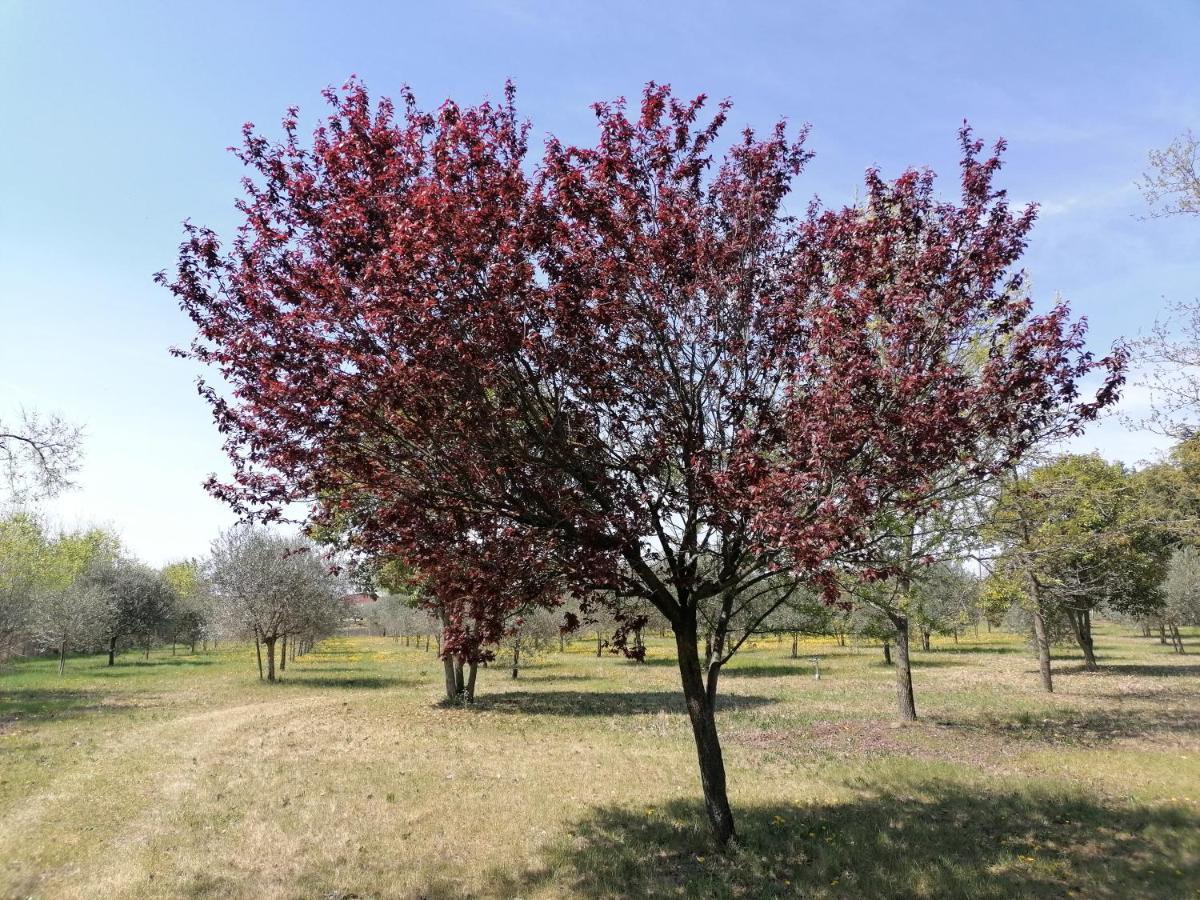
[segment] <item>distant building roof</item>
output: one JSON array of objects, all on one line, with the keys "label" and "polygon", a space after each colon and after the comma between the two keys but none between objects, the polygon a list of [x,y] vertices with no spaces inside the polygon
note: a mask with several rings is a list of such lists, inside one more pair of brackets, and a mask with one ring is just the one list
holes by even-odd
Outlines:
[{"label": "distant building roof", "polygon": [[355,606],[367,605],[373,603],[376,599],[373,595],[364,593],[358,593],[356,594],[350,594],[343,597],[343,601],[346,605]]}]

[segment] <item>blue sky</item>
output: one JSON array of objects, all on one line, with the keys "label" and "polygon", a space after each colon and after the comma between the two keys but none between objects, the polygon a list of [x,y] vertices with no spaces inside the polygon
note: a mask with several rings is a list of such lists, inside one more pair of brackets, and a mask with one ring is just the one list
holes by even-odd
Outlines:
[{"label": "blue sky", "polygon": [[[188,338],[187,322],[150,275],[172,264],[184,217],[228,232],[240,171],[228,148],[247,119],[270,129],[291,103],[311,117],[323,111],[319,90],[357,73],[375,93],[391,94],[407,82],[429,106],[449,96],[467,103],[499,93],[505,77],[517,81],[521,109],[537,130],[580,142],[591,137],[589,102],[636,93],[650,79],[735,100],[733,123],[765,127],[781,116],[811,124],[814,160],[797,188],[802,200],[817,193],[829,204],[853,200],[865,167],[878,164],[888,175],[914,164],[954,176],[957,128],[965,117],[987,140],[1003,135],[1011,144],[1004,182],[1015,199],[1039,201],[1044,209],[1025,263],[1041,302],[1061,294],[1090,319],[1096,349],[1146,329],[1168,300],[1196,297],[1199,226],[1193,221],[1143,221],[1144,205],[1135,185],[1150,150],[1200,122],[1200,0],[965,2],[610,2],[276,3],[69,2],[0,0],[0,416],[22,406],[61,413],[87,428],[81,488],[47,506],[62,524],[97,522],[117,527],[131,551],[154,563],[203,552],[216,531],[233,518],[199,486],[207,472],[224,470],[218,436],[192,384],[197,371],[166,352]],[[1109,421],[1090,432],[1078,445],[1133,463],[1154,453],[1162,441]],[[1134,415],[1144,399],[1134,388],[1126,406]]]}]

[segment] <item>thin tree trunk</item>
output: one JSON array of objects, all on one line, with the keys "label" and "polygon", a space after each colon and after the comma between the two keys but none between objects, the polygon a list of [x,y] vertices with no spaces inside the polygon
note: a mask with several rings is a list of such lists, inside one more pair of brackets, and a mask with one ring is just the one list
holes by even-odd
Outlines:
[{"label": "thin tree trunk", "polygon": [[601,659],[603,646],[602,639],[602,633],[599,631],[597,631],[596,636],[597,636],[596,651],[596,657]]},{"label": "thin tree trunk", "polygon": [[885,665],[889,666],[893,665],[890,642],[885,641],[882,646]]},{"label": "thin tree trunk", "polygon": [[59,658],[58,673],[61,677],[65,671],[65,658],[67,642],[65,641],[61,641],[59,649]]},{"label": "thin tree trunk", "polygon": [[513,659],[511,673],[512,679],[517,679],[519,671],[520,649],[520,641],[518,640],[514,642],[513,653]]},{"label": "thin tree trunk", "polygon": [[117,636],[112,636],[109,641],[108,656],[108,660],[107,665],[111,667],[115,665],[115,651],[117,640]]},{"label": "thin tree trunk", "polygon": [[681,680],[698,755],[701,780],[706,808],[716,843],[724,847],[735,835],[734,821],[728,800],[725,773],[715,718],[714,706],[705,687],[700,662],[697,655],[697,638],[695,621],[674,627]]},{"label": "thin tree trunk", "polygon": [[896,653],[896,679],[898,714],[900,721],[915,721],[917,717],[913,690],[909,649],[909,623],[906,616],[895,614],[890,617],[896,631],[895,641]]},{"label": "thin tree trunk", "polygon": [[287,658],[288,652],[288,639],[286,634],[281,638],[280,667],[280,672],[286,671]]},{"label": "thin tree trunk", "polygon": [[468,676],[465,690],[465,694],[467,702],[474,702],[478,667],[478,663],[473,661],[469,664],[468,671]]},{"label": "thin tree trunk", "polygon": [[1180,630],[1177,625],[1171,624],[1170,629],[1175,652],[1181,655],[1186,653]]},{"label": "thin tree trunk", "polygon": [[794,633],[792,635],[790,658],[794,659],[798,659],[798,634]]},{"label": "thin tree trunk", "polygon": [[266,645],[267,653],[267,682],[276,682],[275,655],[275,650],[276,638],[272,637],[264,641]]},{"label": "thin tree trunk", "polygon": [[260,680],[264,679],[263,665],[259,632],[256,626],[255,631],[255,646]]},{"label": "thin tree trunk", "polygon": [[1042,685],[1045,691],[1053,693],[1053,686],[1049,643],[1043,615],[1040,610],[1035,608],[1032,612],[1035,642],[1039,663]]},{"label": "thin tree trunk", "polygon": [[1160,622],[1159,625],[1159,632],[1160,644],[1165,645],[1169,642],[1167,640],[1166,627],[1164,623]]},{"label": "thin tree trunk", "polygon": [[928,629],[920,628],[920,638],[922,650],[928,652],[931,648],[930,641],[931,633]]},{"label": "thin tree trunk", "polygon": [[1094,653],[1094,647],[1090,630],[1090,613],[1085,610],[1081,612],[1068,608],[1066,612],[1074,636],[1084,656],[1084,668],[1088,671],[1097,671],[1098,667]]}]

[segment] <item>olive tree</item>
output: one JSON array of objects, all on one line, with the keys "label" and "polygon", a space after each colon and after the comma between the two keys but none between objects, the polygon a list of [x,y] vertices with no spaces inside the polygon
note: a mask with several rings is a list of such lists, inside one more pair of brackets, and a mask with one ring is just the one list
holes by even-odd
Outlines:
[{"label": "olive tree", "polygon": [[[213,543],[206,574],[228,627],[237,635],[251,638],[266,651],[266,681],[276,681],[276,646],[290,636],[297,636],[308,645],[337,627],[342,614],[340,597],[344,594],[343,586],[320,555],[318,548],[307,539],[287,536],[260,528],[240,526],[224,532]],[[264,676],[260,654],[260,678]]]}]

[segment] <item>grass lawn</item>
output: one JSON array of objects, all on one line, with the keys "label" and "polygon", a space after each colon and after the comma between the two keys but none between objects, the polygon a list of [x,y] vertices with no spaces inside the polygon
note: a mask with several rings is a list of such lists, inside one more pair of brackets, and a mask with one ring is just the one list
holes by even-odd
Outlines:
[{"label": "grass lawn", "polygon": [[801,653],[824,656],[819,682],[805,659],[789,660],[789,643],[763,642],[737,657],[722,679],[721,733],[741,846],[723,857],[707,843],[694,749],[667,640],[652,639],[646,664],[596,656],[585,639],[529,668],[514,682],[501,666],[481,671],[478,702],[471,708],[440,708],[441,670],[433,654],[380,638],[330,639],[269,687],[256,678],[252,648],[226,648],[196,655],[128,654],[108,669],[102,657],[71,658],[61,679],[52,660],[19,661],[0,670],[0,897],[241,897],[252,898],[483,897],[1185,897],[1200,896],[1200,643],[1191,635],[1187,657],[1111,625],[1096,633],[1103,672],[1085,673],[1066,649],[1056,661],[1056,695],[1039,692],[1035,661],[1017,637],[995,634],[914,652],[919,724],[894,726],[892,677],[878,650],[810,640]]}]

